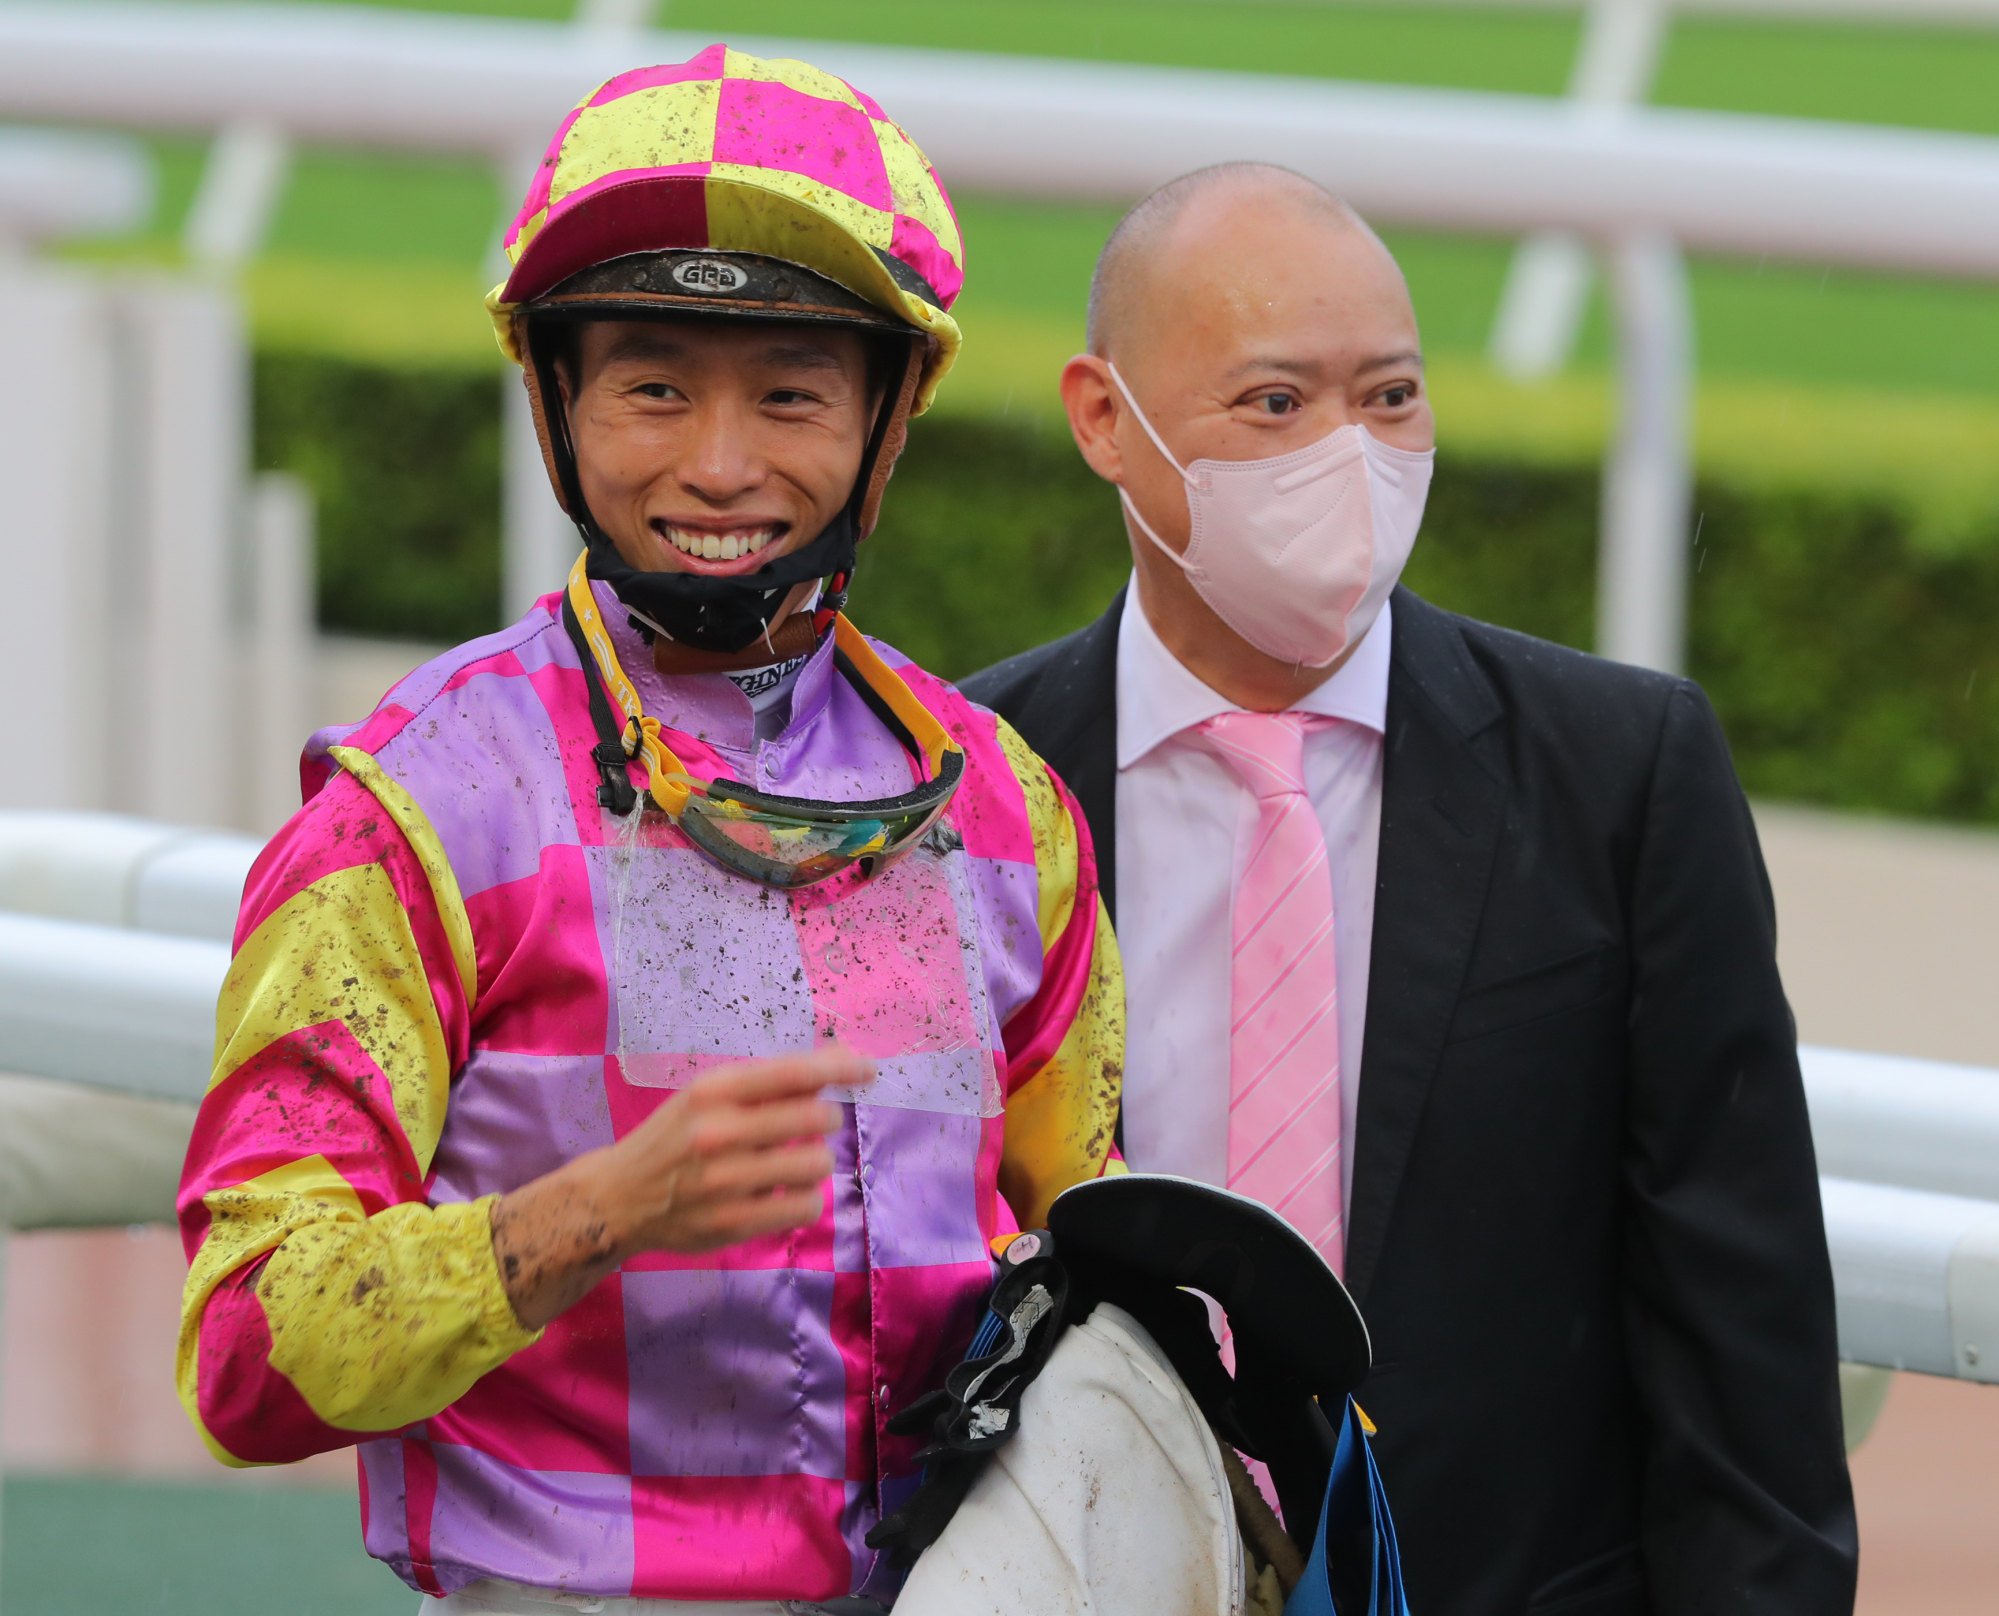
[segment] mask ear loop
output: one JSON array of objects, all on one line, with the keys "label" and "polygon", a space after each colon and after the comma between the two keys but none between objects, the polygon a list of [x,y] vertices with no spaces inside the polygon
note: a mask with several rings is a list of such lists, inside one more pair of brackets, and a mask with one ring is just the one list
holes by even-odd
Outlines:
[{"label": "mask ear loop", "polygon": [[1119,393],[1150,440],[1161,455],[1190,485],[1195,481],[1167,447],[1131,393],[1114,362],[1106,359],[1106,367]]},{"label": "mask ear loop", "polygon": [[[1190,487],[1196,482],[1169,450],[1136,401],[1114,363],[1106,358],[1106,367],[1119,394],[1156,449]],[[1121,505],[1134,524],[1169,561],[1191,576],[1198,570],[1186,557],[1169,546],[1139,511],[1122,484],[1117,484]]]}]

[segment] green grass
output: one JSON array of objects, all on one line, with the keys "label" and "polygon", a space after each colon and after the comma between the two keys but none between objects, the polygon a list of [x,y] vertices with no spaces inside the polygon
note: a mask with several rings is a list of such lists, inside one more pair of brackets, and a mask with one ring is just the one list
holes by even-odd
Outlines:
[{"label": "green grass", "polygon": [[[866,7],[830,5],[826,0],[667,0],[655,12],[664,27],[709,36],[847,40],[1095,60],[1120,60],[1554,95],[1566,86],[1579,35],[1578,10],[1516,11],[1475,6],[1301,3],[1297,0],[908,0],[872,0]],[[1673,22],[1652,99],[1662,104],[1999,133],[1999,31],[1852,23],[1795,23],[1696,16]],[[376,8],[563,20],[575,14],[570,0],[376,0]]]},{"label": "green grass", "polygon": [[1711,17],[1676,21],[1669,36],[1652,98],[1656,104],[1993,134],[1999,126],[1999,29],[1899,28],[1879,23],[1801,24]]},{"label": "green grass", "polygon": [[0,1560],[0,1606],[11,1616],[110,1616],[115,1613],[177,1616],[411,1616],[420,1599],[362,1548],[354,1494],[276,1484],[256,1475],[229,1482],[196,1484],[72,1477],[9,1476],[4,1489],[5,1555]]},{"label": "green grass", "polygon": [[407,155],[390,158],[347,153],[311,152],[302,156],[271,229],[270,246],[276,253],[334,261],[362,260],[397,264],[477,267],[495,250],[503,215],[497,173],[453,159]]}]

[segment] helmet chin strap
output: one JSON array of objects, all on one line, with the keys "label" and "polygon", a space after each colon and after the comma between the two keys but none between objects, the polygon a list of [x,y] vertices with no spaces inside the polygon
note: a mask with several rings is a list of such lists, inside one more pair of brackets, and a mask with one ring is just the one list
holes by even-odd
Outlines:
[{"label": "helmet chin strap", "polygon": [[850,575],[854,543],[850,513],[843,509],[820,535],[802,547],[745,577],[726,579],[631,567],[594,521],[584,528],[590,578],[607,583],[657,648],[700,653],[695,664],[705,669],[719,668],[718,657],[727,659],[730,668],[762,666],[789,646],[810,651],[831,621],[832,602],[823,616],[792,610],[801,588]]}]

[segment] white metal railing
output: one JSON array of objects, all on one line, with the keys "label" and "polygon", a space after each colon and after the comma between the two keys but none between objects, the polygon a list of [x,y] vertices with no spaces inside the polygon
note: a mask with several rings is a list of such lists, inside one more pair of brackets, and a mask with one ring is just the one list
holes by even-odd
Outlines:
[{"label": "white metal railing", "polygon": [[[1613,655],[1673,668],[1684,641],[1678,591],[1657,586],[1686,563],[1688,327],[1676,259],[1682,249],[1999,279],[1999,140],[1730,115],[1134,66],[743,38],[758,52],[799,52],[866,85],[915,130],[955,188],[1035,197],[1125,201],[1182,171],[1229,156],[1283,161],[1327,182],[1381,222],[1504,235],[1563,230],[1611,247],[1622,267],[1611,283],[1622,333],[1654,332],[1666,302],[1682,304],[1666,340],[1626,338],[1619,355],[1622,423],[1606,472],[1606,549],[1599,647]],[[195,131],[274,129],[286,139],[477,154],[501,167],[509,194],[523,182],[525,159],[583,87],[639,60],[675,59],[709,42],[691,35],[360,10],[22,1],[0,9],[0,115]],[[509,593],[556,578],[574,542],[542,490],[527,433],[509,431]],[[645,8],[603,0],[603,16],[627,23]]]},{"label": "white metal railing", "polygon": [[1801,1051],[1839,1303],[1842,1353],[1851,1361],[1999,1383],[1999,1071],[1875,1054],[1808,1048]]},{"label": "white metal railing", "polygon": [[252,838],[229,832],[190,829],[113,814],[65,812],[0,812],[0,916],[49,920],[227,944],[230,939],[246,878],[260,845]]},{"label": "white metal railing", "polygon": [[[1499,303],[1490,345],[1491,359],[1501,372],[1523,381],[1552,375],[1567,361],[1579,326],[1593,267],[1590,243],[1571,232],[1543,232],[1528,237],[1517,249]],[[1567,89],[1570,100],[1580,108],[1609,117],[1645,101],[1666,36],[1674,0],[1587,0],[1578,52]],[[1682,291],[1677,300],[1682,308],[1687,300]]]},{"label": "white metal railing", "polygon": [[141,226],[153,202],[153,171],[149,156],[128,139],[0,129],[0,251],[55,239],[126,232]]},{"label": "white metal railing", "polygon": [[224,943],[30,917],[0,915],[0,1071],[161,1099],[197,1101],[205,1090],[213,1059],[215,1005],[230,956]]},{"label": "white metal railing", "polygon": [[[258,847],[252,839],[106,815],[0,813],[0,1075],[0,1110],[9,1109],[18,1131],[0,1137],[0,1314],[4,1314],[5,1240],[9,1228],[101,1226],[172,1219],[175,1169],[209,1074],[216,998],[227,967],[234,913]],[[1999,1072],[1809,1048],[1800,1052],[1822,1168],[1821,1192],[1833,1269],[1849,1449],[1865,1437],[1894,1368],[1999,1384]]]},{"label": "white metal railing", "polygon": [[[1674,17],[1686,13],[1798,21],[1868,22],[1983,29],[1999,28],[1999,0],[1468,0],[1470,4],[1500,11],[1583,11],[1581,37],[1566,93],[1578,107],[1612,114],[1646,100]],[[1490,341],[1490,356],[1500,372],[1524,381],[1545,377],[1561,369],[1573,347],[1592,274],[1591,244],[1565,232],[1538,232],[1520,243],[1503,290]],[[1418,5],[1458,6],[1467,0],[1414,0]],[[1326,7],[1357,3],[1353,0],[1297,0]],[[1616,529],[1616,513],[1606,513],[1609,528]],[[1613,626],[1605,637],[1623,644]]]},{"label": "white metal railing", "polygon": [[1817,1049],[1807,1050],[1805,1066],[1812,1111],[1814,1139],[1822,1174],[1999,1203],[1999,1079],[1988,1069],[1884,1055]]},{"label": "white metal railing", "polygon": [[0,813],[0,1072],[88,1085],[126,1094],[193,1103],[205,1091],[213,1057],[215,1003],[227,965],[235,917],[258,843],[237,834],[195,831],[113,814]]},{"label": "white metal railing", "polygon": [[[1999,1203],[1849,1179],[1821,1178],[1821,1194],[1833,1266],[1841,1355],[1845,1361],[1999,1384]],[[1999,1072],[1987,1072],[1986,1081],[1999,1087]]]}]

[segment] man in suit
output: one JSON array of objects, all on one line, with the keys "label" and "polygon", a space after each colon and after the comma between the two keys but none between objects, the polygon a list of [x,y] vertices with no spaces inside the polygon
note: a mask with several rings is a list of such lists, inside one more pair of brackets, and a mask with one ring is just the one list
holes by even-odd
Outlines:
[{"label": "man in suit", "polygon": [[1412,1608],[1445,1616],[1700,1616],[1851,1611],[1857,1540],[1841,1440],[1832,1291],[1792,1023],[1775,966],[1772,896],[1720,729],[1698,687],[1452,615],[1396,586],[1427,490],[1434,431],[1411,302],[1392,256],[1345,205],[1287,170],[1237,163],[1182,178],[1141,203],[1110,238],[1092,286],[1089,349],[1065,367],[1061,391],[1080,452],[1125,505],[1135,581],[1094,625],[975,676],[965,689],[1006,716],[1071,784],[1089,819],[1125,956],[1131,1028],[1121,1137],[1132,1166],[1221,1181],[1279,1207],[1341,1267],[1372,1328],[1377,1366],[1363,1393],[1394,1495]]}]

